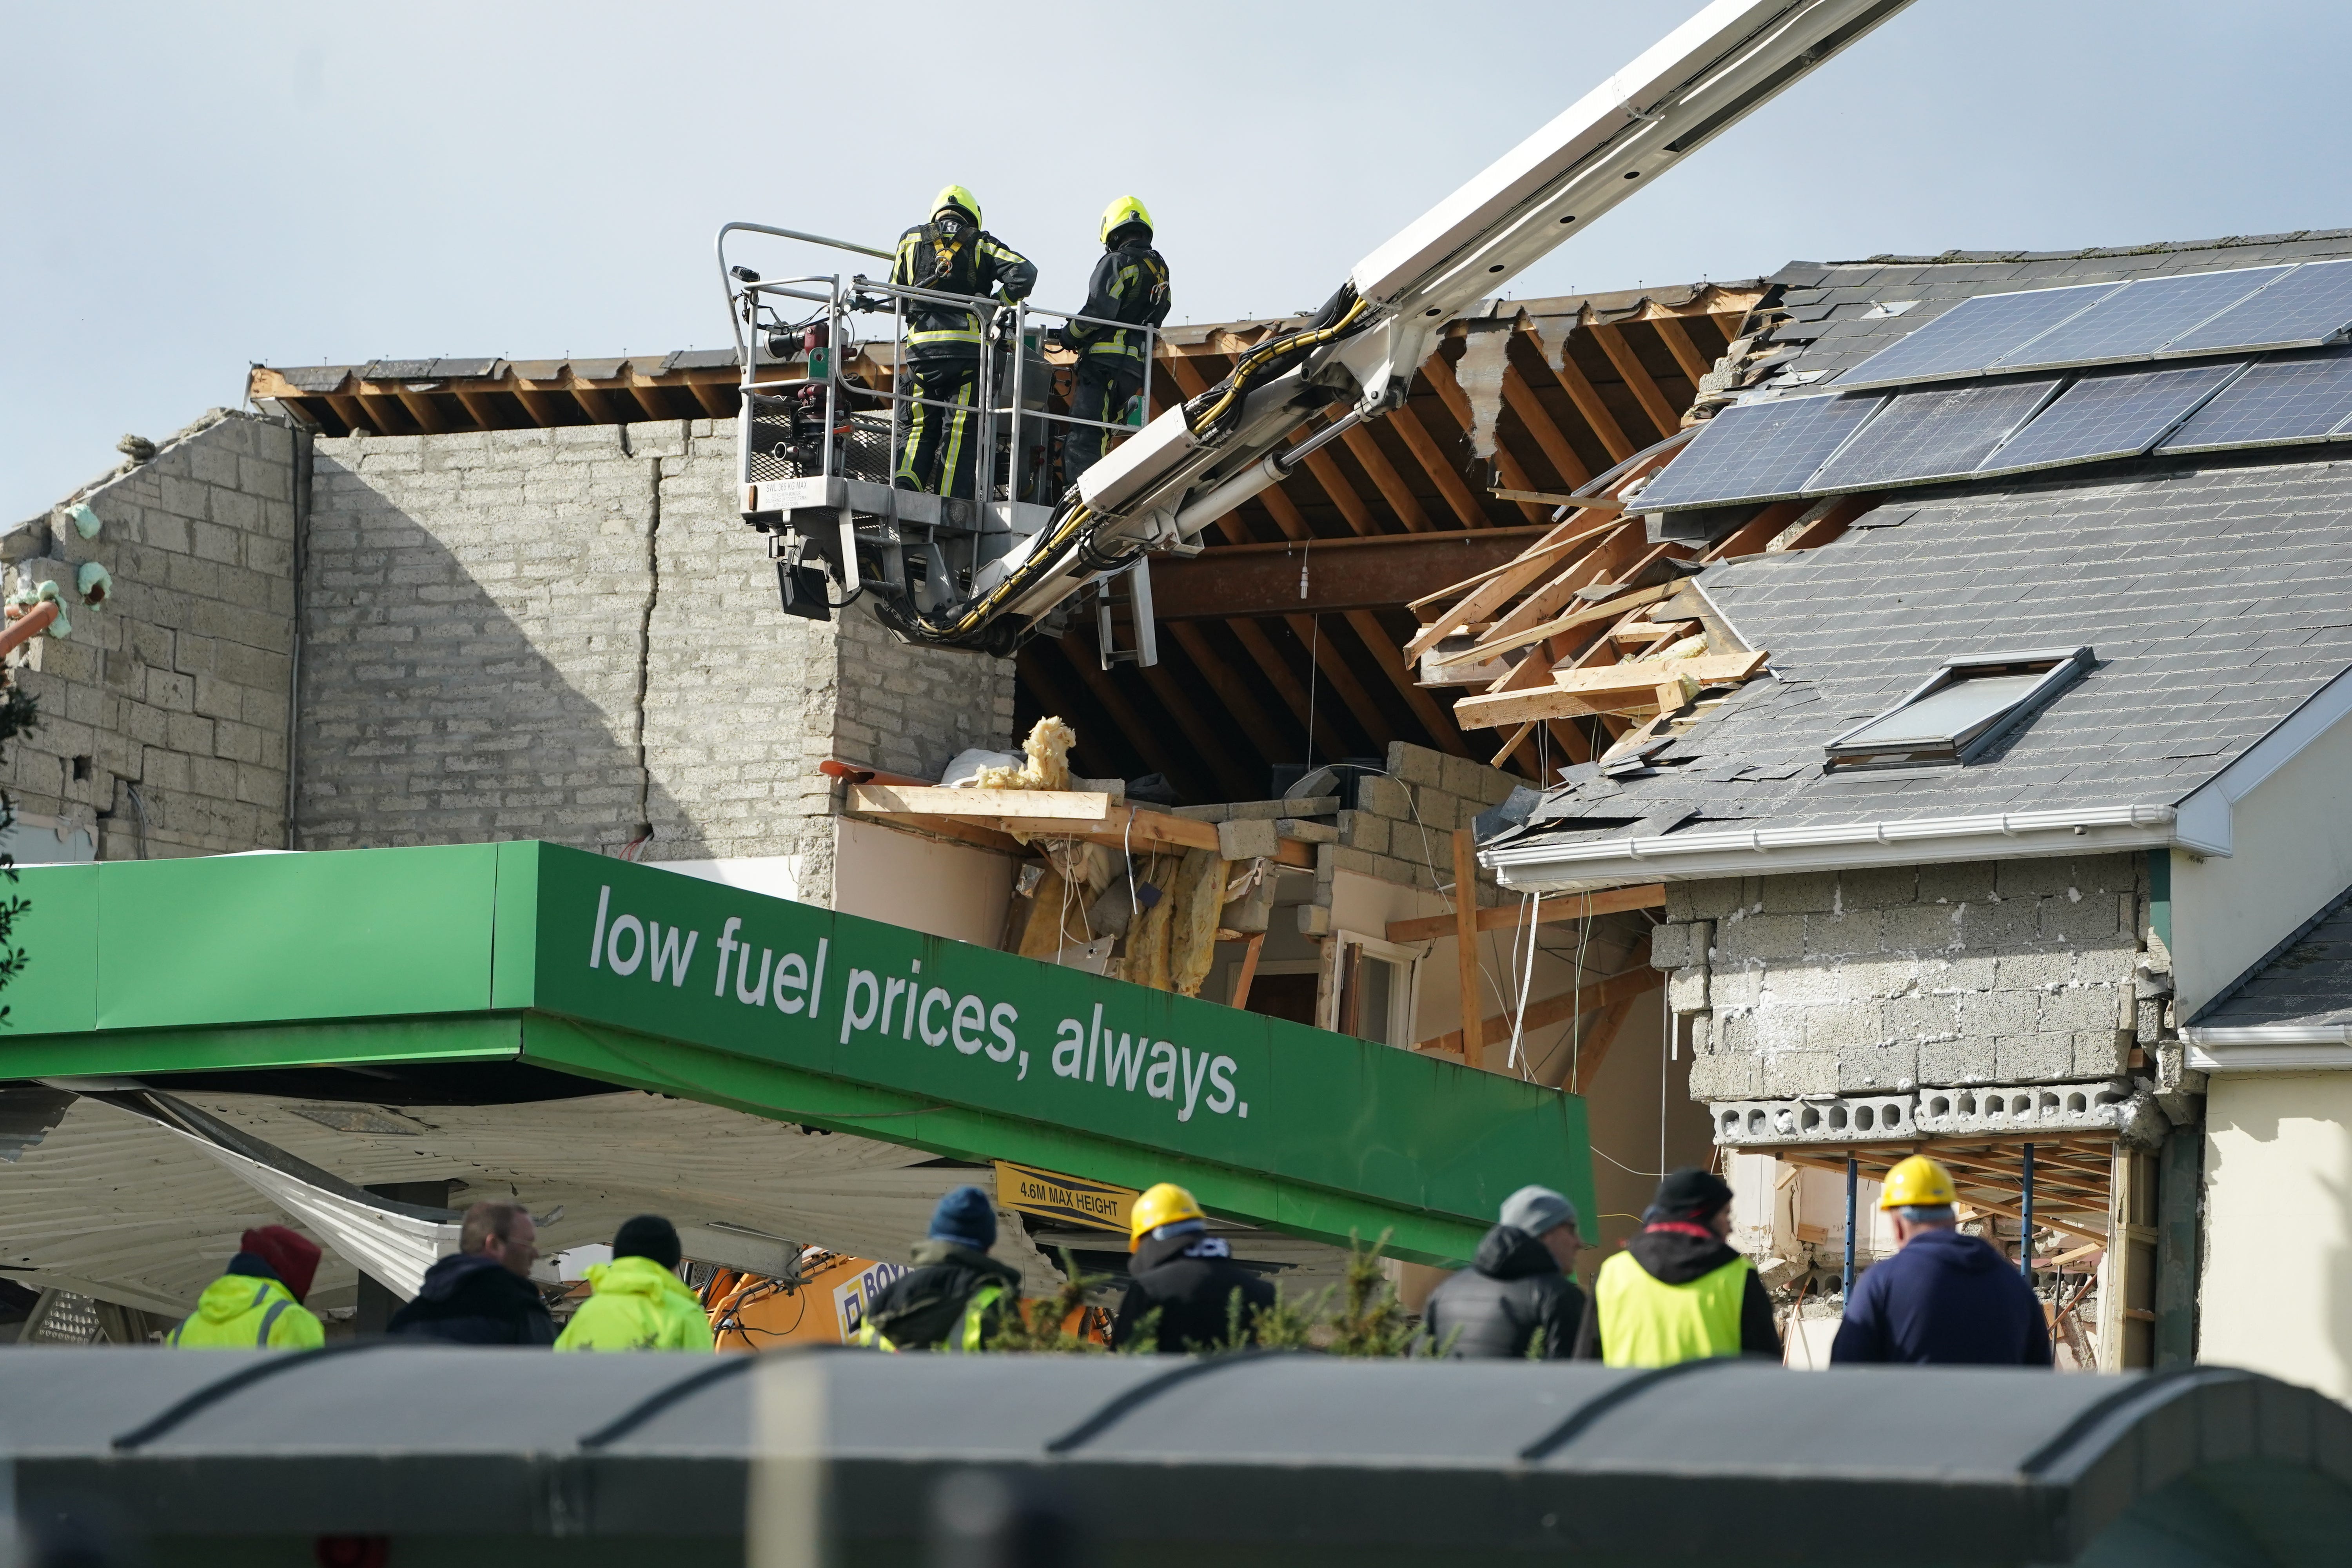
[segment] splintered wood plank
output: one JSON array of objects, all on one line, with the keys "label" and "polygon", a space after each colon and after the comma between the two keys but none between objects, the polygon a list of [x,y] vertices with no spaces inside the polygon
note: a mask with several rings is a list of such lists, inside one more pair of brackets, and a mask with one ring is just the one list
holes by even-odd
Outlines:
[{"label": "splintered wood plank", "polygon": [[1744,680],[1761,668],[1768,655],[1759,651],[1718,655],[1673,661],[1643,660],[1554,672],[1549,685],[1465,698],[1455,702],[1456,720],[1465,728],[1487,728],[1530,720],[1585,714],[1616,714],[1654,709],[1658,686],[1676,677],[1687,677],[1703,686]]},{"label": "splintered wood plank", "polygon": [[[1536,923],[1545,924],[1580,921],[1589,917],[1664,906],[1664,884],[1646,884],[1580,893],[1547,896],[1535,913]],[[1433,940],[1453,931],[1455,916],[1447,914],[1411,919],[1389,923],[1385,930],[1386,940],[1398,944]],[[1528,917],[1528,906],[1507,904],[1481,909],[1476,915],[1479,931],[1524,928]]]}]

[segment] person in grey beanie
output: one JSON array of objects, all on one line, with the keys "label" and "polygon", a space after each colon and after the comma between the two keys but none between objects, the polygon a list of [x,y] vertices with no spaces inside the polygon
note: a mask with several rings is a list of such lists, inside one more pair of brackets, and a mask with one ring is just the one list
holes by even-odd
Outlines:
[{"label": "person in grey beanie", "polygon": [[1556,1190],[1530,1184],[1512,1194],[1501,1205],[1497,1223],[1483,1238],[1470,1268],[1452,1275],[1433,1290],[1423,1307],[1423,1332],[1437,1353],[1456,1358],[1569,1359],[1585,1308],[1585,1298],[1570,1273],[1581,1245],[1575,1205]]}]

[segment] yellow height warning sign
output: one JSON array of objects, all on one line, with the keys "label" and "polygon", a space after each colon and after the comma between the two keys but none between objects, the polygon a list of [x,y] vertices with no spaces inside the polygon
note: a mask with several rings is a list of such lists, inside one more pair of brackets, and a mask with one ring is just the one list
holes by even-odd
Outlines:
[{"label": "yellow height warning sign", "polygon": [[1076,1178],[1011,1162],[995,1162],[998,1202],[1005,1208],[1090,1228],[1127,1234],[1137,1190]]}]

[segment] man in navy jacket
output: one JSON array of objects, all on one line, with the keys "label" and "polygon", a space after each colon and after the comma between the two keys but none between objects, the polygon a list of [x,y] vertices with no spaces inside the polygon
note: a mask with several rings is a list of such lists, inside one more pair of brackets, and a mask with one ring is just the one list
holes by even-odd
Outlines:
[{"label": "man in navy jacket", "polygon": [[1989,1242],[1956,1230],[1955,1187],[1944,1166],[1916,1154],[1895,1165],[1885,1184],[1879,1207],[1892,1211],[1899,1251],[1871,1268],[1855,1285],[1832,1349],[1832,1363],[2051,1366],[2051,1337],[2041,1303],[2016,1267]]}]

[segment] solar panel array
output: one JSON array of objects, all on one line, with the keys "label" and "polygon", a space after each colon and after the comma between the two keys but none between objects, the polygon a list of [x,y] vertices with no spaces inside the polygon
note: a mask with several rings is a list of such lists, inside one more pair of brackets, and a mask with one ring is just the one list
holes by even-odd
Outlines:
[{"label": "solar panel array", "polygon": [[1640,495],[1643,510],[1659,510],[1713,504],[1712,498],[1724,497],[1736,500],[1783,499],[1801,493],[1812,474],[1885,400],[1881,397],[1828,395],[1738,405],[1721,411]]},{"label": "solar panel array", "polygon": [[2104,283],[1970,298],[1916,329],[1840,379],[1840,384],[1849,390],[1978,374],[1995,359],[2015,350],[2126,287],[2121,283]]},{"label": "solar panel array", "polygon": [[2352,353],[2326,351],[2258,363],[2217,395],[2161,444],[2159,452],[2183,453],[2321,441],[2352,425]]},{"label": "solar panel array", "polygon": [[2242,362],[2227,362],[2084,377],[2072,386],[1977,471],[2000,473],[2136,456],[2145,452],[2184,420],[2242,368]]},{"label": "solar panel array", "polygon": [[2352,345],[2270,358],[2126,367],[2073,376],[2050,374],[1910,388],[1897,393],[1814,395],[1736,405],[1719,414],[1637,499],[1643,511],[1683,510],[1957,480],[2136,457],[2148,452],[2188,453],[2352,438]]},{"label": "solar panel array", "polygon": [[2035,413],[2061,384],[2057,377],[2028,381],[1923,388],[1901,395],[1815,475],[1807,489],[1818,491],[1862,489],[1895,483],[1917,483],[1969,475],[2008,437]]},{"label": "solar panel array", "polygon": [[2352,331],[2352,262],[2331,261],[2189,274],[1972,298],[1906,336],[1841,377],[1839,386],[1854,391],[1998,374],[2325,344]]}]

